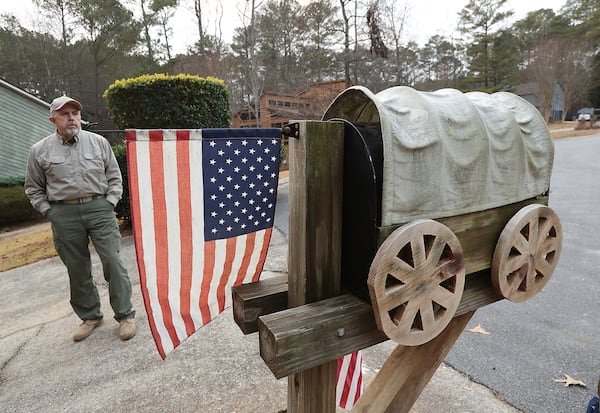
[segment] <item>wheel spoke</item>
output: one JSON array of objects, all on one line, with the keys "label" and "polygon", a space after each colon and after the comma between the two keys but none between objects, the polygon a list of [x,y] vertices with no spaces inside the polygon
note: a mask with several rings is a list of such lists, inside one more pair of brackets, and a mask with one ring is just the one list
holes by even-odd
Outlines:
[{"label": "wheel spoke", "polygon": [[422,327],[423,331],[430,331],[435,329],[435,317],[431,300],[424,300],[420,306],[420,311]]},{"label": "wheel spoke", "polygon": [[539,259],[541,260],[536,260],[535,267],[535,268],[539,273],[545,277],[549,277],[552,272],[553,272],[555,267],[551,264],[546,261],[547,260]]},{"label": "wheel spoke", "polygon": [[430,248],[429,255],[427,258],[428,266],[435,269],[438,265],[443,252],[447,244],[441,237],[436,237]]},{"label": "wheel spoke", "polygon": [[526,255],[527,255],[530,249],[530,244],[528,240],[519,232],[516,236],[513,241],[513,247],[518,250],[521,254]]},{"label": "wheel spoke", "polygon": [[406,305],[402,313],[400,320],[398,320],[398,328],[402,331],[406,332],[411,330],[413,324],[418,311],[419,311],[420,302],[416,300],[410,300]]},{"label": "wheel spoke", "polygon": [[379,298],[379,305],[387,311],[389,311],[406,303],[410,300],[406,292],[406,286],[395,289],[391,291],[387,290],[384,296]]},{"label": "wheel spoke", "polygon": [[512,292],[516,291],[519,289],[527,275],[526,271],[522,269],[513,272],[509,274],[507,275],[509,275],[506,279],[506,283],[509,287],[508,290]]},{"label": "wheel spoke", "polygon": [[550,233],[552,229],[554,226],[554,222],[550,219],[546,219],[544,223],[543,224],[539,226],[539,230],[538,231],[539,237],[537,246],[540,247],[538,246],[546,240],[546,239],[551,238]]},{"label": "wheel spoke", "polygon": [[539,223],[539,216],[535,214],[533,214],[529,221],[529,243],[530,249],[536,248],[534,247],[537,246],[537,241],[539,237],[538,231]]},{"label": "wheel spoke", "polygon": [[392,276],[401,282],[405,284],[409,282],[411,275],[415,269],[403,260],[397,257],[392,257],[389,261],[390,269],[389,267],[388,274]]},{"label": "wheel spoke", "polygon": [[523,255],[521,255],[517,256],[511,257],[506,260],[504,271],[507,274],[511,274],[517,271],[524,266],[527,262],[527,257]]},{"label": "wheel spoke", "polygon": [[560,241],[556,238],[552,237],[553,238],[548,238],[543,241],[538,249],[538,255],[540,256],[545,255],[558,249],[560,245]]},{"label": "wheel spoke", "polygon": [[536,269],[534,266],[530,266],[528,269],[525,280],[524,289],[526,292],[530,292],[535,289],[536,281],[536,273],[537,275]]},{"label": "wheel spoke", "polygon": [[459,261],[455,259],[454,260],[450,260],[443,263],[437,267],[433,269],[432,273],[437,273],[441,275],[440,281],[444,281],[456,275],[461,269],[461,263],[457,262]]},{"label": "wheel spoke", "polygon": [[427,261],[426,253],[424,240],[423,236],[418,236],[415,240],[411,241],[411,245],[413,257],[414,264],[415,268],[423,268]]},{"label": "wheel spoke", "polygon": [[431,299],[437,303],[445,308],[449,308],[456,299],[456,294],[443,287],[438,285],[435,289],[431,294]]}]

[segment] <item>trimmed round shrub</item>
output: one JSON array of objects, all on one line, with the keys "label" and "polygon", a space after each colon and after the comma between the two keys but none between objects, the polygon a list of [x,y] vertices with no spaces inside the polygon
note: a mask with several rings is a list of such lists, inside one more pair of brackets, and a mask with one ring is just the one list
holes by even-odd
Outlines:
[{"label": "trimmed round shrub", "polygon": [[210,77],[204,78],[196,76],[181,74],[175,75],[155,74],[141,76],[134,78],[115,81],[104,93],[110,115],[117,128],[122,129],[134,128],[139,129],[180,129],[223,128],[230,127],[231,115],[229,107],[228,93],[222,80]]}]

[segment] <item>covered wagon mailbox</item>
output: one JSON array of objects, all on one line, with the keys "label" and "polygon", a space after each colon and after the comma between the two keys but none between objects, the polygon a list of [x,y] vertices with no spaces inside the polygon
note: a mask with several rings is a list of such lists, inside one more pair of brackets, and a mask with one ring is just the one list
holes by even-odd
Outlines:
[{"label": "covered wagon mailbox", "polygon": [[[328,377],[333,359],[390,338],[399,344],[354,410],[359,411],[408,411],[477,308],[505,298],[519,303],[533,296],[547,283],[558,262],[563,237],[559,219],[547,205],[554,150],[550,135],[540,113],[526,101],[511,93],[462,93],[450,88],[426,94],[407,87],[394,87],[375,94],[362,87],[351,87],[340,94],[329,107],[321,122],[300,122],[287,128],[290,138],[290,215],[289,280],[239,287],[234,290],[234,317],[246,333],[256,330],[247,326],[258,321],[261,355],[276,377],[294,375],[289,384],[289,411],[334,411],[326,393],[332,389],[319,379],[312,388],[304,377]],[[310,392],[319,393],[320,406],[312,405]]]},{"label": "covered wagon mailbox", "polygon": [[399,343],[408,345],[425,343],[440,333],[455,313],[461,300],[466,277],[472,276],[489,276],[497,293],[513,301],[522,301],[538,293],[548,280],[557,264],[561,245],[561,227],[557,217],[547,205],[554,150],[549,132],[539,111],[523,99],[511,93],[461,93],[451,88],[425,94],[407,87],[394,87],[375,95],[363,87],[353,87],[340,94],[326,112],[324,119],[341,119],[345,122],[344,209],[342,256],[342,283],[357,296],[372,300],[379,328]]}]

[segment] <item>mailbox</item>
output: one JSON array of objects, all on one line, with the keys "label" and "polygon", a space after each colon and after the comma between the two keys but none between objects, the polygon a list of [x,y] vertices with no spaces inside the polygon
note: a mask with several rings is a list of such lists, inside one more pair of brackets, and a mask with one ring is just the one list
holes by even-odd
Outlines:
[{"label": "mailbox", "polygon": [[420,92],[408,87],[394,87],[375,94],[363,87],[351,87],[340,94],[327,109],[323,119],[344,122],[344,162],[342,248],[342,286],[360,298],[371,302],[379,329],[401,344],[418,345],[430,340],[442,330],[453,316],[460,301],[466,280],[474,274],[489,274],[495,292],[505,298],[515,301],[527,300],[544,286],[557,264],[562,240],[562,231],[558,217],[547,205],[554,150],[549,132],[539,111],[522,98],[507,92],[489,94],[478,92],[462,93],[451,88],[432,92]]}]

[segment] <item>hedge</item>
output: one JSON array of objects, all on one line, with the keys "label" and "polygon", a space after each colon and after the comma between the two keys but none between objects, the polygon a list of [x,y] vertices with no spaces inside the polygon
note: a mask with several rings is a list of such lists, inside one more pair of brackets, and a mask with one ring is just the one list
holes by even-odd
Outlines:
[{"label": "hedge", "polygon": [[0,224],[2,226],[15,224],[33,219],[38,219],[42,216],[32,207],[28,198],[25,194],[23,185],[20,184],[15,186],[0,186]]},{"label": "hedge", "polygon": [[116,81],[104,92],[103,96],[107,103],[110,116],[116,126],[121,129],[135,128],[140,129],[176,129],[219,128],[230,127],[231,117],[228,92],[222,80],[210,77],[205,78],[182,74],[176,75],[154,74]]}]

